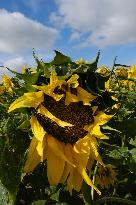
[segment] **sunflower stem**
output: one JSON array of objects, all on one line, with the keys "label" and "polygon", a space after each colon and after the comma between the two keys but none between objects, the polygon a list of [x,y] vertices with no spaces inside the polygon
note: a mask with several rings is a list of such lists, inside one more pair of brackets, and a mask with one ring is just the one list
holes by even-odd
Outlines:
[{"label": "sunflower stem", "polygon": [[[98,162],[97,162],[94,170],[93,177],[93,184],[95,184],[96,175],[98,168]],[[94,188],[92,186],[91,191],[92,201],[94,201]]]},{"label": "sunflower stem", "polygon": [[136,202],[126,199],[119,198],[115,197],[104,197],[100,199],[96,201],[95,201],[94,205],[99,205],[104,203],[105,202],[115,202],[120,204],[121,203],[125,205],[125,204],[128,205],[136,205]]}]

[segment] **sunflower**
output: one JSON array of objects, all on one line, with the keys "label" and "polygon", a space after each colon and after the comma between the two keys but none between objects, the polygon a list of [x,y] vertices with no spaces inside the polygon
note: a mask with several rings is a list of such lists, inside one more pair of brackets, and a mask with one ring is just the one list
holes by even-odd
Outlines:
[{"label": "sunflower", "polygon": [[136,65],[135,65],[131,66],[131,67],[128,73],[128,77],[130,78],[134,78],[135,80],[136,76]]},{"label": "sunflower", "polygon": [[100,185],[102,188],[110,188],[108,187],[112,185],[113,186],[117,180],[116,175],[117,177],[117,172],[115,170],[115,166],[114,166],[110,164],[108,164],[104,167],[99,164],[98,169],[98,173],[96,177],[96,183]]},{"label": "sunflower", "polygon": [[124,67],[120,67],[122,68],[117,68],[115,71],[116,76],[122,78],[127,78],[128,76],[128,69]]},{"label": "sunflower", "polygon": [[97,69],[97,73],[98,73],[104,76],[109,74],[110,72],[109,68],[105,67],[106,66],[102,66]]},{"label": "sunflower", "polygon": [[12,87],[13,89],[14,85],[11,80],[7,75],[3,74],[2,76],[2,80],[1,80],[3,84],[3,89],[9,93],[10,94],[14,93],[13,92]]},{"label": "sunflower", "polygon": [[31,110],[31,117],[30,122],[33,135],[30,145],[24,169],[26,173],[32,172],[39,163],[47,159],[47,174],[50,185],[56,185],[59,183],[67,183],[68,190],[72,193],[72,188],[80,192],[83,180],[97,191],[98,195],[101,193],[93,183],[87,174],[86,169],[89,162],[98,161],[103,166],[105,166],[98,152],[97,145],[97,138],[102,139],[108,138],[100,130],[100,125],[104,124],[111,119],[112,115],[107,115],[101,111],[98,111],[96,106],[91,106],[91,102],[97,98],[97,97],[88,92],[79,86],[78,80],[79,76],[77,74],[73,74],[68,80],[59,79],[53,71],[50,77],[50,83],[47,85],[32,85],[38,91],[25,93],[24,95],[15,100],[10,106],[8,112],[10,112],[18,108],[27,107]]}]

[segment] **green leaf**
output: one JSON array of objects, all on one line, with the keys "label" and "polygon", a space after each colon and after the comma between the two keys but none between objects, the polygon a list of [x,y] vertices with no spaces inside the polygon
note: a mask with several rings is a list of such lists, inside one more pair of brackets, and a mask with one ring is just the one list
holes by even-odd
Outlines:
[{"label": "green leaf", "polygon": [[136,126],[136,118],[131,118],[121,121],[116,121],[116,129],[120,130],[121,131],[126,133],[127,135],[132,136],[136,136],[136,128],[135,130]]},{"label": "green leaf", "polygon": [[0,183],[0,204],[3,205],[7,204],[7,203],[9,199],[8,192],[4,186],[3,186],[1,182]]},{"label": "green leaf", "polygon": [[119,160],[127,160],[127,159],[129,156],[129,152],[127,147],[119,147],[121,148],[117,148],[109,152],[108,153],[109,157]]},{"label": "green leaf", "polygon": [[53,65],[60,65],[70,63],[72,63],[72,61],[70,57],[66,56],[58,51],[56,50],[55,49],[56,56],[55,56],[53,61],[50,63]]},{"label": "green leaf", "polygon": [[[14,201],[15,201],[16,196],[19,184],[20,184],[21,180],[22,169],[24,162],[24,158],[27,147],[28,149],[29,139],[28,134],[16,129],[17,125],[20,120],[20,116],[18,114],[14,115],[15,114],[9,114],[5,113],[0,122],[1,129],[0,130],[0,179],[5,188],[8,190],[10,198]],[[4,126],[2,126],[3,124],[4,122]]]},{"label": "green leaf", "polygon": [[35,201],[31,204],[34,205],[46,205],[46,200],[38,200],[36,201]]},{"label": "green leaf", "polygon": [[88,185],[84,182],[83,181],[82,189],[81,189],[83,194],[84,200],[86,205],[89,205],[93,203],[91,193],[91,189],[89,185]]},{"label": "green leaf", "polygon": [[107,125],[103,125],[102,128],[102,129],[107,130],[114,131],[120,133],[122,133],[120,131],[111,127]]},{"label": "green leaf", "polygon": [[49,78],[50,77],[50,73],[47,65],[50,65],[48,63],[44,63],[42,60],[40,61],[35,54],[34,50],[33,52],[33,56],[37,63],[37,71],[41,72],[39,73],[43,72],[46,77]]},{"label": "green leaf", "polygon": [[30,85],[35,84],[37,82],[40,72],[35,73],[23,74],[10,70],[12,69],[7,68],[9,71],[16,75],[16,77],[20,79],[26,81],[24,82]]},{"label": "green leaf", "polygon": [[95,59],[92,63],[87,63],[87,64],[89,68],[88,70],[92,72],[97,70],[97,66],[99,59],[100,55],[100,51],[99,50]]},{"label": "green leaf", "polygon": [[134,141],[132,138],[129,143],[134,146],[136,147],[136,135]]},{"label": "green leaf", "polygon": [[129,159],[129,167],[131,171],[135,172],[136,168],[136,148],[134,148],[130,150],[131,157],[130,155]]}]

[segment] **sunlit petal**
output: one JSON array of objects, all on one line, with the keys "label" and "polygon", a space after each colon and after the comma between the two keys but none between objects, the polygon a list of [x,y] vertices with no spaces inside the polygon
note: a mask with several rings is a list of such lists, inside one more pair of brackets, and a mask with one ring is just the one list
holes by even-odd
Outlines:
[{"label": "sunlit petal", "polygon": [[36,92],[26,93],[22,96],[15,100],[10,106],[8,112],[10,112],[14,110],[15,109],[23,107],[32,107],[37,108],[39,104],[41,104],[44,100],[44,95],[42,91],[38,91],[40,92]]},{"label": "sunlit petal", "polygon": [[68,123],[57,118],[43,106],[41,104],[38,109],[38,113],[42,114],[43,115],[48,118],[49,118],[53,121],[57,123],[59,126],[63,127],[70,126],[68,127],[74,126],[72,124]]},{"label": "sunlit petal", "polygon": [[46,133],[42,126],[40,124],[35,116],[32,116],[30,120],[31,128],[34,135],[37,139],[37,140],[42,141]]}]

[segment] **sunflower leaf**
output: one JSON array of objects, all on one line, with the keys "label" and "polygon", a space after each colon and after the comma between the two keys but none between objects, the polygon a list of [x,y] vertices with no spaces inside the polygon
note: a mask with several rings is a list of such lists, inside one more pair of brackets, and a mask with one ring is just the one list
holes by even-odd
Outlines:
[{"label": "sunflower leaf", "polygon": [[55,51],[56,55],[55,55],[54,59],[51,63],[53,66],[53,64],[56,65],[60,65],[70,63],[72,63],[72,61],[70,57],[66,56],[58,51],[56,49]]}]

